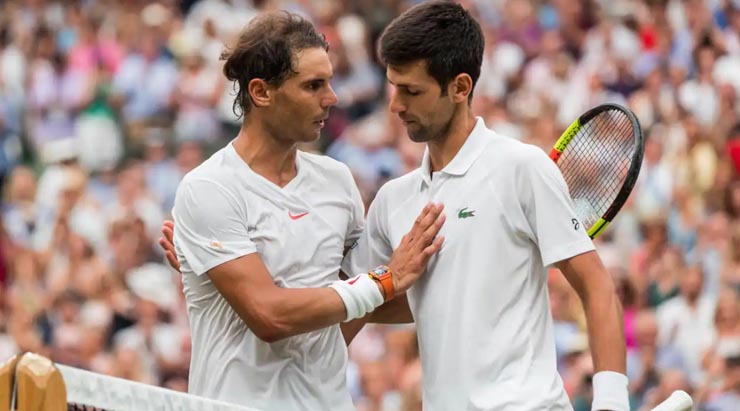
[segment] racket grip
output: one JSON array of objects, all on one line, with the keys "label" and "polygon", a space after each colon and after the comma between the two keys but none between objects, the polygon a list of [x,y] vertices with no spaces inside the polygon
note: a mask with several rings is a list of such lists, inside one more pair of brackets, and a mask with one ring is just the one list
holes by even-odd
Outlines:
[{"label": "racket grip", "polygon": [[681,390],[677,390],[672,393],[667,399],[651,410],[652,411],[689,411],[693,408],[693,403],[692,399],[686,392]]}]

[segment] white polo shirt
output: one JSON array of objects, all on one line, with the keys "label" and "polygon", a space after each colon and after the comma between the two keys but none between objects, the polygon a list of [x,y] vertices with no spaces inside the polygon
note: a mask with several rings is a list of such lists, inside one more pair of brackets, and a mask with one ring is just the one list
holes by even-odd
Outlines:
[{"label": "white polo shirt", "polygon": [[383,186],[371,206],[367,217],[366,230],[348,258],[349,271],[358,272],[364,267],[386,263],[424,205],[431,201],[444,203],[447,219],[441,231],[446,240],[438,254],[431,259],[427,271],[408,292],[410,306],[416,322],[423,373],[423,402],[425,410],[441,411],[456,410],[572,410],[561,379],[557,373],[552,321],[548,299],[546,266],[595,248],[575,216],[566,185],[558,168],[541,149],[495,134],[480,120],[455,158],[441,171],[430,177],[428,151],[420,168]]},{"label": "white polo shirt", "polygon": [[279,287],[323,287],[337,279],[345,245],[353,244],[360,235],[364,222],[364,207],[358,190],[348,168],[335,160],[299,151],[297,157],[297,176],[282,189],[251,170],[229,143],[184,178],[178,189],[173,212],[175,223],[174,241],[180,263],[192,337],[189,391],[194,394],[264,410],[354,410],[345,379],[347,351],[338,325],[292,337],[270,344],[258,339],[226,301],[204,273],[225,262],[252,253],[258,253]]}]

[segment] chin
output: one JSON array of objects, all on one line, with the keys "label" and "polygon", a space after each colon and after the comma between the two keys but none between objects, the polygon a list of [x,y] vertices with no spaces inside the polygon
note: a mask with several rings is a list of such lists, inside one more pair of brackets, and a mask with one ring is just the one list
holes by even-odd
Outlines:
[{"label": "chin", "polygon": [[320,138],[321,134],[321,131],[313,131],[313,132],[303,135],[300,136],[297,140],[298,143],[311,143],[316,141]]},{"label": "chin", "polygon": [[424,143],[429,141],[428,135],[426,133],[412,132],[408,130],[407,129],[407,133],[409,137],[413,142],[420,143]]}]

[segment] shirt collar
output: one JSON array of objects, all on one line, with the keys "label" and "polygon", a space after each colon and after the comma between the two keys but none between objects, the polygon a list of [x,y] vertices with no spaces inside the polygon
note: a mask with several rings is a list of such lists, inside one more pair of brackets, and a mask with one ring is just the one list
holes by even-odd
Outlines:
[{"label": "shirt collar", "polygon": [[[450,175],[460,176],[465,174],[470,168],[482,152],[485,147],[491,140],[489,133],[484,121],[481,117],[476,117],[476,123],[473,129],[456,155],[440,172]],[[430,183],[431,167],[428,146],[424,152],[421,165],[419,169],[425,182]]]}]

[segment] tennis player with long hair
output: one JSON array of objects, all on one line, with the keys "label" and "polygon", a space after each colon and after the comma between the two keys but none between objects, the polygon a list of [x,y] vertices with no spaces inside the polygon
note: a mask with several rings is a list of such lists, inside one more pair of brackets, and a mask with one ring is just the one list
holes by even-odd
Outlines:
[{"label": "tennis player with long hair", "polygon": [[403,293],[424,271],[428,260],[440,247],[444,238],[435,237],[444,221],[440,204],[424,206],[407,235],[381,269],[357,275],[343,282],[338,276],[345,249],[357,241],[364,224],[364,205],[348,168],[337,161],[297,150],[297,144],[317,139],[329,111],[338,100],[328,82],[333,75],[325,40],[306,19],[283,11],[259,16],[243,31],[234,47],[224,54],[224,74],[238,86],[235,106],[244,116],[242,128],[235,139],[187,175],[178,187],[174,208],[174,247],[168,257],[179,260],[192,337],[189,392],[263,410],[354,410],[346,383],[347,348],[338,324],[365,316],[397,293]]}]

